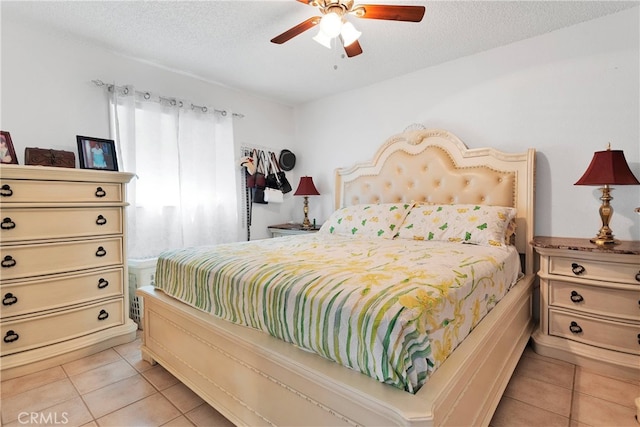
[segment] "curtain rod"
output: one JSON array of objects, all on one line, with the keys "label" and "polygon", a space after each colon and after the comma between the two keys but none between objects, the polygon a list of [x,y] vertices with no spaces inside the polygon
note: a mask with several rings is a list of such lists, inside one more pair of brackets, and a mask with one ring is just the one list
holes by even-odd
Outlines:
[{"label": "curtain rod", "polygon": [[[117,86],[114,84],[108,84],[98,79],[96,80],[92,80],[92,83],[99,87],[106,86],[108,91],[118,90],[122,90],[123,94],[128,94],[129,88],[125,86]],[[179,104],[179,107],[183,107],[183,102],[170,97],[158,96],[160,100],[168,101],[173,107]],[[151,92],[137,91],[134,92],[142,97],[147,100],[151,98]],[[191,109],[200,109],[204,113],[208,112],[208,107],[191,104]],[[229,113],[225,110],[221,110],[215,109],[213,111],[223,116],[225,116]],[[240,113],[232,113],[233,118],[244,118],[244,115]]]}]

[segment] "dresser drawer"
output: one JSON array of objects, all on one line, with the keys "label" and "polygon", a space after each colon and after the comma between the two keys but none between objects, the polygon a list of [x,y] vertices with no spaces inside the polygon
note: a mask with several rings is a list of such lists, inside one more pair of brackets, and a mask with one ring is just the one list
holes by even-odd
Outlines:
[{"label": "dresser drawer", "polygon": [[4,243],[22,240],[43,240],[70,237],[83,237],[107,235],[122,234],[123,230],[122,207],[98,207],[96,208],[56,208],[46,209],[24,208],[5,208],[0,215],[0,238]]},{"label": "dresser drawer", "polygon": [[555,336],[569,339],[591,345],[622,352],[640,355],[640,324],[636,324],[624,322],[617,322],[596,318],[592,318],[578,314],[549,309],[549,334]]},{"label": "dresser drawer", "polygon": [[549,263],[549,274],[585,279],[634,284],[640,285],[640,281],[637,276],[640,272],[640,268],[638,263],[616,263],[565,257],[551,257]]},{"label": "dresser drawer", "polygon": [[2,179],[0,186],[2,189],[2,203],[26,203],[24,202],[47,203],[94,202],[104,203],[123,202],[122,186],[118,183],[105,183],[58,181],[24,180]]},{"label": "dresser drawer", "polygon": [[83,270],[93,268],[123,265],[123,246],[122,237],[74,241],[59,243],[5,246],[0,248],[0,259],[2,279],[6,280]]},{"label": "dresser drawer", "polygon": [[3,322],[1,328],[1,334],[3,338],[0,349],[0,355],[3,356],[43,346],[88,334],[124,323],[124,306],[122,298],[110,301],[78,308],[20,320]]},{"label": "dresser drawer", "polygon": [[123,267],[108,270],[96,271],[74,275],[59,275],[52,278],[39,278],[32,280],[24,280],[0,286],[0,296],[2,303],[0,318],[4,319],[14,316],[46,310],[54,309],[74,304],[85,303],[96,300],[123,296],[124,278]]},{"label": "dresser drawer", "polygon": [[611,288],[551,280],[549,282],[549,305],[557,307],[563,307],[579,311],[635,321],[640,321],[640,286],[636,289],[621,289]]}]

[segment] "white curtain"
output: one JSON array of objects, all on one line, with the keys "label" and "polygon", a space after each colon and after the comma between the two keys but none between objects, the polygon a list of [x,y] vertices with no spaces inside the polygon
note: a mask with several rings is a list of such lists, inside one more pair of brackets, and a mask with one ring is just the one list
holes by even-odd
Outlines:
[{"label": "white curtain", "polygon": [[136,173],[135,177],[127,188],[129,206],[127,210],[128,228],[128,258],[143,258],[154,257],[164,250],[181,247],[222,243],[238,240],[237,192],[232,119],[232,115],[193,106],[189,102],[159,97],[152,94],[136,92],[132,87],[113,87],[110,98],[110,115],[112,136],[115,140],[122,166],[120,170]]}]

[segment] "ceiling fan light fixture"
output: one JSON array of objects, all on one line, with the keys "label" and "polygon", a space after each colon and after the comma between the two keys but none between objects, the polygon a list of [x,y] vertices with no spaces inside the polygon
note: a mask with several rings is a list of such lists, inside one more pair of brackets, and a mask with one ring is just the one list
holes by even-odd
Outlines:
[{"label": "ceiling fan light fixture", "polygon": [[321,29],[317,34],[317,35],[313,37],[313,40],[329,49],[333,48],[331,44],[332,38],[327,36]]},{"label": "ceiling fan light fixture", "polygon": [[327,37],[332,38],[337,37],[340,33],[343,25],[342,22],[342,18],[337,14],[333,12],[326,14],[322,17],[319,25],[320,27],[320,31],[324,33]]},{"label": "ceiling fan light fixture", "polygon": [[358,40],[362,33],[356,29],[354,25],[349,22],[345,22],[342,26],[340,34],[342,38],[344,47],[346,47]]}]

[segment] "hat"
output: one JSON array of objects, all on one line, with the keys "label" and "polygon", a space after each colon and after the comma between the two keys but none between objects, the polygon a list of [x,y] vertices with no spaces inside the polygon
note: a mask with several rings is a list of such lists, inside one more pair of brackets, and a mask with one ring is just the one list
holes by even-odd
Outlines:
[{"label": "hat", "polygon": [[290,150],[284,149],[280,152],[279,160],[279,164],[281,169],[285,171],[291,171],[295,166],[296,160],[296,156]]}]

